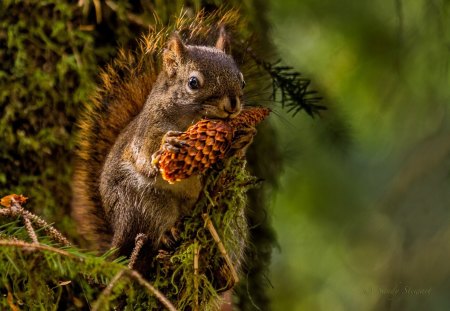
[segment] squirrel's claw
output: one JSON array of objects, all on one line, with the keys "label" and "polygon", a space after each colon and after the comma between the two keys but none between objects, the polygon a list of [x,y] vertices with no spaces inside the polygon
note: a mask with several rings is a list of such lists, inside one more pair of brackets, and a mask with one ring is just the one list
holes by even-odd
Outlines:
[{"label": "squirrel's claw", "polygon": [[184,133],[180,131],[168,131],[164,136],[164,138],[173,137],[178,137],[182,134]]},{"label": "squirrel's claw", "polygon": [[189,145],[184,141],[179,139],[179,137],[182,132],[172,131],[168,131],[164,136],[162,140],[162,145],[160,149],[154,153],[151,158],[151,162],[156,173],[159,171],[159,162],[163,153],[166,151],[173,153],[179,153],[181,149]]},{"label": "squirrel's claw", "polygon": [[151,161],[152,165],[156,168],[157,167],[161,157],[162,152],[163,151],[159,150],[154,153],[153,153],[151,157]]},{"label": "squirrel's claw", "polygon": [[181,148],[180,147],[170,143],[168,143],[167,142],[162,145],[162,149],[165,151],[168,151],[172,153],[179,153]]},{"label": "squirrel's claw", "polygon": [[169,131],[164,135],[163,140],[162,149],[165,150],[169,151],[173,153],[177,153],[181,151],[179,150],[185,147],[189,145],[184,141],[178,138],[183,133],[181,132],[173,131]]},{"label": "squirrel's claw", "polygon": [[188,143],[176,137],[169,137],[165,139],[163,146],[165,145],[170,147],[181,148],[188,146]]},{"label": "squirrel's claw", "polygon": [[154,177],[155,175],[156,177],[159,172],[159,163],[161,156],[162,152],[163,151],[159,150],[152,154],[151,159],[151,163],[152,165],[150,167],[149,175]]},{"label": "squirrel's claw", "polygon": [[161,238],[161,240],[160,240],[162,244],[170,248],[174,246],[175,244],[179,239],[179,230],[175,227],[173,227],[165,233]]},{"label": "squirrel's claw", "polygon": [[233,142],[231,146],[231,149],[232,155],[236,155],[240,157],[244,156],[246,150],[249,145],[253,142],[253,138],[256,134],[257,130],[253,127],[250,127],[246,128],[237,130],[234,134]]},{"label": "squirrel's claw", "polygon": [[171,228],[170,231],[170,232],[172,236],[175,240],[176,241],[178,241],[180,237],[180,233],[177,227],[176,228],[175,226]]},{"label": "squirrel's claw", "polygon": [[184,132],[174,131],[169,131],[164,135],[163,140],[163,144],[167,144],[171,145],[175,147],[182,148],[188,145],[187,142],[184,141],[179,138],[183,133]]},{"label": "squirrel's claw", "polygon": [[158,255],[156,257],[157,259],[161,259],[170,258],[171,254],[171,253],[165,250],[161,249],[158,250]]}]

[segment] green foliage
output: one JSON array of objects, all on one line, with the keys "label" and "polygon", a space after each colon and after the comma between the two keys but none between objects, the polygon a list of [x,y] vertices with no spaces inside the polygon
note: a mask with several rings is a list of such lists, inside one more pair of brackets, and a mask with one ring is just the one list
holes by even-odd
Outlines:
[{"label": "green foliage", "polygon": [[[32,310],[55,310],[59,307],[66,310],[70,310],[86,308],[99,294],[117,272],[125,268],[123,259],[109,260],[111,252],[99,257],[72,247],[57,248],[50,240],[38,231],[39,239],[43,246],[51,246],[44,249],[27,245],[19,241],[27,239],[27,233],[20,221],[16,220],[0,226],[0,242],[11,242],[10,246],[2,243],[0,255],[0,292],[3,297],[11,296],[11,300],[0,298],[0,308],[7,310],[12,304],[22,308],[26,307]],[[138,290],[135,286],[130,292]]]},{"label": "green foliage", "polygon": [[[273,37],[283,59],[313,78],[329,109],[321,114],[320,122],[313,122],[304,116],[279,122],[278,127],[281,143],[286,151],[284,158],[287,167],[274,208],[274,223],[282,252],[274,254],[271,278],[273,286],[273,310],[450,310],[449,292],[450,250],[448,221],[450,217],[449,141],[450,73],[448,68],[450,33],[450,2],[418,0],[374,1],[287,0],[271,2],[270,18],[273,22]],[[425,294],[406,292],[405,287],[432,290]]]},{"label": "green foliage", "polygon": [[263,60],[255,58],[256,63],[266,71],[272,81],[272,93],[271,98],[274,102],[278,101],[282,106],[282,108],[287,108],[287,112],[293,112],[294,116],[302,110],[312,117],[319,114],[321,110],[325,110],[326,107],[318,104],[322,98],[316,93],[318,92],[310,89],[311,80],[301,77],[300,73],[295,71],[292,67],[280,65],[280,61],[276,62],[272,64]]},{"label": "green foliage", "polygon": [[[12,298],[0,300],[0,307],[5,308],[12,305],[24,305],[32,309],[52,310],[61,309],[73,310],[93,306],[101,310],[108,310],[114,306],[120,306],[132,310],[157,309],[162,304],[159,300],[119,273],[127,270],[123,257],[111,261],[112,251],[100,256],[72,247],[57,247],[43,233],[42,229],[37,231],[39,244],[33,244],[22,242],[29,239],[20,219],[0,225],[0,243],[2,250],[0,257],[0,294]],[[244,160],[233,159],[223,170],[211,172],[202,195],[192,214],[182,221],[180,236],[174,251],[155,258],[147,264],[153,268],[149,278],[154,287],[165,295],[180,310],[190,309],[197,305],[203,310],[216,310],[221,300],[218,292],[233,285],[232,276],[215,239],[206,225],[204,214],[207,214],[221,238],[233,265],[239,265],[238,259],[244,248],[247,237],[247,229],[244,215],[246,202],[245,192],[254,185],[256,180],[247,174]],[[195,267],[194,261],[198,261],[198,271]]]}]

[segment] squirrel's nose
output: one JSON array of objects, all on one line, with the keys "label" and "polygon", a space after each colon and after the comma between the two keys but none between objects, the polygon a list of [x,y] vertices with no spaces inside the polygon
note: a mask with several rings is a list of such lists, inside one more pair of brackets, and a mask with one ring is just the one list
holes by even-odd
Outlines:
[{"label": "squirrel's nose", "polygon": [[224,108],[225,111],[231,114],[233,114],[240,111],[240,100],[239,98],[234,96],[230,96],[226,102]]}]

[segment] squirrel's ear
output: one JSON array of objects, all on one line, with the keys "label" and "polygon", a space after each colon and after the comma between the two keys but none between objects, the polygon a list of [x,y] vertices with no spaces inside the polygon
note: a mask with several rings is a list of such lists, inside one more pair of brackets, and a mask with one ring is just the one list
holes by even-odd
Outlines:
[{"label": "squirrel's ear", "polygon": [[224,27],[222,26],[219,31],[219,36],[216,42],[215,47],[218,49],[223,51],[223,52],[228,54],[229,53],[231,48],[228,35],[227,34]]},{"label": "squirrel's ear", "polygon": [[174,74],[176,70],[178,65],[182,63],[186,53],[186,47],[182,41],[179,35],[175,31],[172,35],[168,41],[167,46],[164,50],[163,55],[163,64],[164,68],[170,77]]}]

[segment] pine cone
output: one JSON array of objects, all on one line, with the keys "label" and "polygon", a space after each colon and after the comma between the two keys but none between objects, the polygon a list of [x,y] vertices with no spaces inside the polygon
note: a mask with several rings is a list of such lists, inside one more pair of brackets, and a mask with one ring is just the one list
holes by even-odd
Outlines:
[{"label": "pine cone", "polygon": [[163,178],[170,183],[173,183],[189,177],[194,174],[199,174],[203,173],[210,167],[226,158],[231,147],[237,130],[253,127],[263,120],[270,113],[270,109],[259,107],[244,109],[236,118],[227,120],[217,119],[203,119],[190,127],[177,138],[182,142],[183,147],[176,152],[162,148],[158,151],[159,154],[154,158],[153,163],[160,171]]}]

